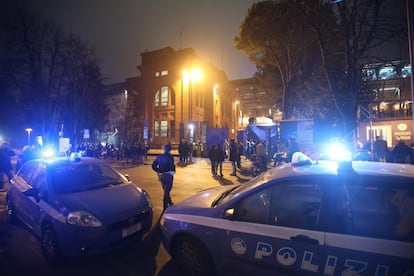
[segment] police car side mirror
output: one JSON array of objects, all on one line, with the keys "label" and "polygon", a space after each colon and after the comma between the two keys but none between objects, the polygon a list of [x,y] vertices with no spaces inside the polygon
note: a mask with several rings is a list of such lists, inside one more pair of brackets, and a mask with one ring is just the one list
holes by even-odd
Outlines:
[{"label": "police car side mirror", "polygon": [[31,197],[32,197],[37,201],[35,202],[39,202],[40,200],[39,189],[35,188],[32,188],[22,193],[26,196]]},{"label": "police car side mirror", "polygon": [[230,209],[225,210],[224,214],[224,218],[230,220],[234,220],[234,213],[235,209],[234,208],[230,208]]},{"label": "police car side mirror", "polygon": [[224,214],[224,218],[230,220],[235,220],[237,216],[241,216],[243,216],[247,214],[247,210],[243,208],[237,211],[237,215],[236,214],[235,208],[232,208],[225,210]]}]

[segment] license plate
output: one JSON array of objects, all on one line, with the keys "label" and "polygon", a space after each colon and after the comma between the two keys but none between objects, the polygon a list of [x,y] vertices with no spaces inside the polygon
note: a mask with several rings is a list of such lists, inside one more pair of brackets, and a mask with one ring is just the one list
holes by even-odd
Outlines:
[{"label": "license plate", "polygon": [[122,230],[122,236],[123,238],[133,234],[139,231],[140,229],[141,231],[141,223],[138,223],[127,227]]}]

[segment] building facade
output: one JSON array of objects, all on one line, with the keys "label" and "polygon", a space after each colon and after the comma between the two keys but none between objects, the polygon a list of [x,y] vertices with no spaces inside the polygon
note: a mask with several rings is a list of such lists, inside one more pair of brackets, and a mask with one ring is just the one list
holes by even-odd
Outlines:
[{"label": "building facade", "polygon": [[394,61],[394,62],[371,64],[364,66],[362,73],[362,87],[359,100],[361,103],[359,114],[358,131],[358,136],[361,142],[372,143],[378,135],[387,142],[387,146],[390,148],[394,147],[399,141],[403,141],[408,145],[414,143],[413,130],[413,103],[410,80],[412,72],[408,61]]},{"label": "building facade", "polygon": [[[256,84],[252,78],[229,81],[223,71],[204,61],[190,48],[175,51],[170,46],[162,49],[141,53],[142,61],[137,67],[141,76],[126,79],[125,83],[116,85],[114,95],[109,101],[111,112],[108,127],[110,131],[116,128],[119,132],[121,144],[145,142],[156,148],[168,143],[176,146],[182,138],[188,141],[206,144],[209,129],[227,129],[229,138],[236,138],[238,131],[244,129],[252,120],[259,125],[282,121],[282,112],[276,109],[266,101],[269,97],[266,91]],[[394,147],[398,141],[402,140],[409,144],[414,143],[411,87],[410,83],[411,69],[408,62],[397,61],[383,64],[369,64],[364,67],[362,73],[363,77],[359,101],[361,103],[357,128],[357,138],[364,143],[372,142],[378,135],[386,140],[389,148]]]},{"label": "building facade", "polygon": [[225,73],[202,59],[190,48],[176,51],[170,47],[141,53],[142,62],[137,67],[140,73],[139,77],[127,79],[125,85],[128,97],[128,102],[126,114],[126,122],[127,126],[125,135],[128,142],[144,141],[155,147],[168,143],[175,145],[182,139],[192,142],[206,142],[208,129],[215,128],[221,128],[234,129],[236,125],[235,117],[237,105],[237,94],[231,87]]}]

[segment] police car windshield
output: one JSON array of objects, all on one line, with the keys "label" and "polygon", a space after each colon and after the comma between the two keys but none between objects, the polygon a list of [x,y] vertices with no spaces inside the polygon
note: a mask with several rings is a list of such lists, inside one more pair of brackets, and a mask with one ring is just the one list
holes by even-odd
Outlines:
[{"label": "police car windshield", "polygon": [[216,199],[212,204],[212,208],[220,204],[222,204],[228,201],[234,197],[244,192],[262,184],[263,183],[268,181],[264,176],[263,174],[256,177],[245,183],[232,188],[224,192],[218,197]]},{"label": "police car windshield", "polygon": [[75,163],[70,163],[60,164],[52,167],[50,171],[50,177],[52,185],[56,193],[66,193],[79,192],[81,191],[98,189],[129,182],[127,179],[107,165],[99,163]]}]

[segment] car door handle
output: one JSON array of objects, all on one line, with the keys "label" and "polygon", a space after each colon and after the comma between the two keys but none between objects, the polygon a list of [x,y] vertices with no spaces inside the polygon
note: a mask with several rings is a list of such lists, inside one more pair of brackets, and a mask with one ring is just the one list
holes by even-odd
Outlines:
[{"label": "car door handle", "polygon": [[312,239],[305,235],[296,235],[298,236],[293,236],[289,238],[293,241],[299,242],[312,244],[317,245],[319,245],[319,241],[315,239]]}]

